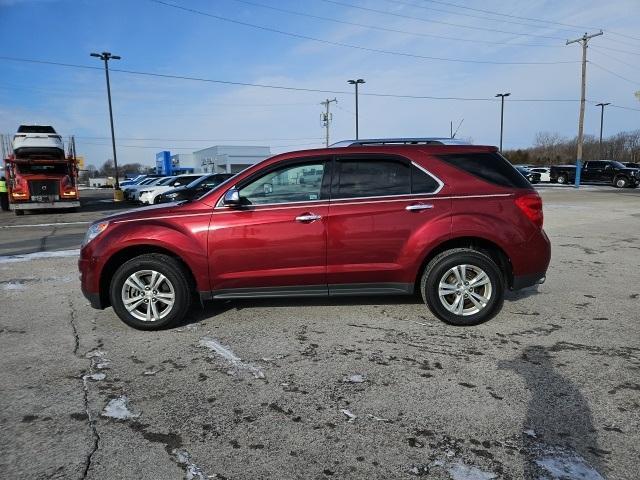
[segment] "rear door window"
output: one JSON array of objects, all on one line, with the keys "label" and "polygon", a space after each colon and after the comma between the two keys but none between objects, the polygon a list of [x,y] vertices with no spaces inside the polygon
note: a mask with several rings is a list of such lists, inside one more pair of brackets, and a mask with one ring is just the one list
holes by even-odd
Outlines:
[{"label": "rear door window", "polygon": [[531,185],[526,178],[522,175],[503,157],[497,153],[465,153],[461,154],[452,154],[438,155],[437,158],[453,166],[493,184],[511,188],[519,188],[532,189]]},{"label": "rear door window", "polygon": [[352,198],[411,194],[411,170],[408,163],[397,160],[381,158],[360,158],[356,159],[338,159],[337,185],[332,190],[332,198]]}]

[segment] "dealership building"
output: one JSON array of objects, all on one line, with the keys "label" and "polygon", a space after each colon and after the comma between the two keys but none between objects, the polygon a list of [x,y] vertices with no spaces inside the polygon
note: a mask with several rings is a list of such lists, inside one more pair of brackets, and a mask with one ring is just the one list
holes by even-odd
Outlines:
[{"label": "dealership building", "polygon": [[226,146],[213,146],[190,153],[183,153],[171,155],[170,151],[161,151],[156,154],[156,173],[163,175],[172,175],[188,173],[237,173],[271,156],[270,146]]}]

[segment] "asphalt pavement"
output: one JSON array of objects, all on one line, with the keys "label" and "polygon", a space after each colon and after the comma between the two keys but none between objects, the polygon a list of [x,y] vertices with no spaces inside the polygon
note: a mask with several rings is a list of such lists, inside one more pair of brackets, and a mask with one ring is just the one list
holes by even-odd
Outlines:
[{"label": "asphalt pavement", "polygon": [[[640,454],[640,324],[640,190],[544,188],[545,226],[553,245],[552,262],[545,285],[509,295],[501,314],[485,324],[469,328],[453,328],[435,319],[417,298],[369,297],[334,299],[234,301],[195,306],[184,325],[163,332],[139,332],[126,327],[110,310],[92,310],[79,292],[75,253],[87,224],[61,224],[92,220],[117,206],[101,201],[78,213],[0,217],[0,470],[4,478],[172,479],[415,478],[469,480],[538,478],[587,479],[636,479]],[[50,223],[57,226],[18,227]]]}]

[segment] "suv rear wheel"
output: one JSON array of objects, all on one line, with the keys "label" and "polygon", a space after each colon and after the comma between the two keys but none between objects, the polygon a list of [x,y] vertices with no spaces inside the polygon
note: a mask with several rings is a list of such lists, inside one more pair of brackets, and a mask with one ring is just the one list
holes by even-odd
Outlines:
[{"label": "suv rear wheel", "polygon": [[134,258],[121,265],[113,276],[110,287],[110,297],[114,310],[121,320],[133,327],[142,330],[156,330],[168,327],[178,322],[184,318],[191,304],[191,294],[187,274],[182,264],[170,256],[158,254],[146,254]]},{"label": "suv rear wheel", "polygon": [[623,176],[620,176],[616,177],[614,182],[614,186],[618,188],[625,188],[628,186],[629,182],[627,178]]},{"label": "suv rear wheel", "polygon": [[489,320],[501,310],[504,298],[504,278],[499,266],[488,256],[476,250],[465,248],[447,250],[430,261],[425,270],[421,280],[421,292],[424,300],[433,314],[447,323],[459,326],[470,326]]}]

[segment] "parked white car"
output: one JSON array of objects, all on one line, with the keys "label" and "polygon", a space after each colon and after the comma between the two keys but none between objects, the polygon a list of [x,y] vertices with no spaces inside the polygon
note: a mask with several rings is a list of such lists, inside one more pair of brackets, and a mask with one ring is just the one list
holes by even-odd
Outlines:
[{"label": "parked white car", "polygon": [[156,185],[162,181],[171,181],[169,180],[175,177],[156,177],[154,178],[149,178],[144,180],[140,183],[135,185],[130,185],[124,188],[123,191],[126,200],[139,200],[140,190],[153,185]]},{"label": "parked white car", "polygon": [[530,167],[531,172],[539,173],[541,178],[540,179],[541,182],[550,182],[550,168],[546,167]]},{"label": "parked white car", "polygon": [[140,189],[140,193],[139,198],[140,202],[147,204],[153,204],[157,195],[181,186],[185,186],[205,175],[201,174],[187,174],[174,177],[172,177],[172,181],[165,183],[159,183]]},{"label": "parked white car", "polygon": [[17,132],[13,138],[12,147],[15,155],[18,157],[29,155],[54,155],[57,157],[64,157],[64,145],[61,137],[52,126],[42,125],[20,125]]}]

